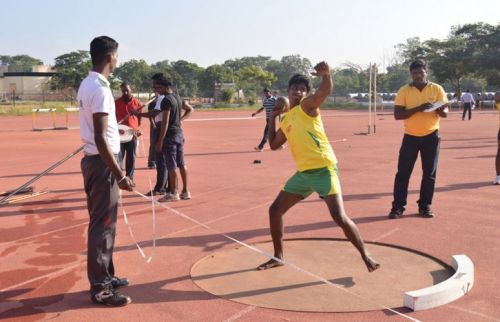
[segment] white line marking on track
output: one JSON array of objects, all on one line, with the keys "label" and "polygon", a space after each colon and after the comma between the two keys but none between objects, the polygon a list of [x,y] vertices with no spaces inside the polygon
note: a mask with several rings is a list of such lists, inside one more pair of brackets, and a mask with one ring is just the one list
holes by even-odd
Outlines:
[{"label": "white line marking on track", "polygon": [[222,321],[226,322],[230,322],[238,320],[238,319],[254,310],[257,307],[255,306],[248,306],[248,307],[236,313],[227,319]]},{"label": "white line marking on track", "polygon": [[494,321],[500,321],[500,319],[490,316],[486,315],[482,313],[466,309],[459,306],[453,305],[448,305],[448,307],[449,307],[456,310],[474,315],[487,319]]},{"label": "white line marking on track", "polygon": [[48,277],[56,276],[63,272],[71,270],[78,267],[79,266],[86,262],[86,260],[81,260],[80,262],[74,265],[68,267],[64,267],[59,270],[46,274],[36,277],[20,283],[13,285],[7,287],[1,290],[0,289],[0,293],[19,287],[39,280]]},{"label": "white line marking on track", "polygon": [[248,185],[248,182],[243,182],[236,184],[228,187],[228,186],[217,189],[212,190],[205,192],[200,193],[195,196],[197,197],[202,196],[208,194],[209,194],[226,190],[235,188],[236,187],[244,185]]},{"label": "white line marking on track", "polygon": [[244,120],[248,120],[261,119],[258,117],[222,117],[220,118],[209,118],[191,119],[191,118],[184,121],[184,122],[188,122],[207,121],[227,121]]},{"label": "white line marking on track", "polygon": [[[4,242],[0,242],[0,245],[8,245],[19,242],[51,234],[79,227],[88,225],[88,221],[63,228],[53,230],[46,232],[38,234],[25,237],[15,240]],[[197,196],[209,194],[222,191],[224,190],[231,189],[238,186],[248,184],[245,182],[243,183],[237,184],[227,187],[211,190],[198,194]],[[129,214],[134,214],[142,211],[150,209],[150,207],[142,207],[144,208],[136,209]],[[233,216],[241,212],[239,212],[219,218],[224,220],[224,218]],[[248,210],[258,207],[258,206],[250,208]],[[246,212],[243,209],[242,212]],[[32,215],[31,213],[26,215]],[[213,221],[209,221],[209,223],[211,222]]]},{"label": "white line marking on track", "polygon": [[[255,209],[261,207],[265,205],[269,205],[271,201],[272,200],[270,200],[263,203],[255,206],[224,216],[213,219],[204,223],[205,224],[210,224],[225,219],[242,214],[244,213]],[[173,232],[163,236],[157,238],[159,239],[167,237],[181,233],[198,228],[201,226],[195,224],[195,225]]]},{"label": "white line marking on track", "polygon": [[391,235],[397,231],[399,230],[399,228],[395,228],[385,233],[374,239],[372,240],[375,242],[387,237]]},{"label": "white line marking on track", "polygon": [[[4,292],[47,277],[51,277],[56,276],[61,273],[70,270],[79,266],[86,261],[86,259],[81,261],[77,264],[67,267],[62,268],[59,270],[46,274],[36,277],[18,284],[12,285],[0,290],[0,292]],[[264,205],[268,205],[270,201],[265,201],[267,202],[242,210],[238,211],[234,213],[228,215],[213,219],[205,223],[209,224],[215,222],[244,213],[251,210],[255,209]],[[200,226],[195,224],[193,226],[186,228],[162,236],[156,237],[159,239],[174,235],[200,227]],[[85,223],[80,224],[69,227],[63,228],[53,231],[44,233],[34,236],[26,237],[19,240],[33,238],[37,236],[46,235],[51,233],[60,231],[72,228],[83,225],[87,225],[86,221]],[[17,241],[7,242],[12,243]],[[148,210],[149,208],[143,208]]]},{"label": "white line marking on track", "polygon": [[14,243],[20,242],[34,238],[40,237],[46,235],[63,231],[75,228],[80,226],[87,225],[88,225],[88,222],[87,221],[82,223],[66,227],[38,234],[25,237],[15,240],[2,243],[4,245],[8,245]]}]

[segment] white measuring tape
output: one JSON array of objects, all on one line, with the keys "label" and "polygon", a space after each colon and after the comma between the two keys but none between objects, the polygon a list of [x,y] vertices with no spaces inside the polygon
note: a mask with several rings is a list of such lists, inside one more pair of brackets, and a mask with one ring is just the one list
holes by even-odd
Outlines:
[{"label": "white measuring tape", "polygon": [[[295,264],[276,257],[255,247],[238,240],[224,233],[220,232],[197,220],[188,216],[177,210],[159,202],[154,200],[153,196],[149,197],[135,190],[133,192],[145,199],[152,202],[153,206],[155,204],[160,206],[183,218],[226,238],[238,244],[265,256],[271,259],[273,259],[298,271],[314,278],[324,283],[334,287],[342,291],[357,297],[365,301],[375,304],[381,308],[389,311],[399,316],[415,322],[420,322],[420,320],[411,317],[381,304],[377,302],[341,287],[318,275],[308,271],[300,267]],[[136,242],[137,246],[141,252],[142,255],[143,253],[139,246]],[[155,240],[153,240],[153,245],[155,244]]]},{"label": "white measuring tape", "polygon": [[[138,243],[134,235],[125,210],[123,205],[122,198],[122,190],[120,190],[119,203],[120,207],[121,207],[125,222],[127,226],[130,235],[141,255],[146,261],[148,263],[150,263],[154,255],[156,247],[156,223],[155,200],[151,196],[152,210],[152,230],[153,248],[150,256],[146,258],[144,251]],[[150,185],[150,191],[153,191],[152,186],[151,180],[148,176],[149,187]],[[147,199],[150,199],[145,196]]]},{"label": "white measuring tape", "polygon": [[139,136],[138,145],[140,141],[140,143],[142,150],[144,159],[145,158],[149,156],[147,155],[145,150],[144,141],[142,137],[142,136],[143,135]]}]

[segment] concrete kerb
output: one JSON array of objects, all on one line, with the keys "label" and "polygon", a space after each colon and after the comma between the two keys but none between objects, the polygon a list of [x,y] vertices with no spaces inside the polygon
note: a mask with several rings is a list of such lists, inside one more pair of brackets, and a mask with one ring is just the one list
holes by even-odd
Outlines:
[{"label": "concrete kerb", "polygon": [[454,255],[452,258],[452,265],[455,270],[455,274],[445,281],[429,287],[418,290],[406,292],[404,295],[404,306],[416,311],[429,309],[449,303],[467,294],[472,289],[474,282],[474,265],[468,256],[464,255]]}]

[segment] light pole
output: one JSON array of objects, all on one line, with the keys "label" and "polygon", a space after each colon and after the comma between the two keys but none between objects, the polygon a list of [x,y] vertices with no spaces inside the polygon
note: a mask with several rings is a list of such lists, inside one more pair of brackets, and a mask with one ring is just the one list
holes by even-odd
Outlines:
[{"label": "light pole", "polygon": [[13,105],[13,109],[15,109],[15,104],[16,94],[15,96],[16,90],[17,88],[16,83],[10,83],[12,84],[8,84],[10,85],[10,89],[12,92]]}]

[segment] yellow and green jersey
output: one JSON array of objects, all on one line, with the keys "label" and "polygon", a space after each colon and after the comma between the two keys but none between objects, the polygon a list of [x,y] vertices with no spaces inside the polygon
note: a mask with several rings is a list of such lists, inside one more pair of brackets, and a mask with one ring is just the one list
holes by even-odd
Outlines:
[{"label": "yellow and green jersey", "polygon": [[307,115],[299,104],[286,113],[280,123],[280,128],[286,137],[293,156],[296,162],[298,171],[305,171],[313,169],[318,169],[334,165],[338,162],[324,130],[322,120],[320,115],[313,117]]}]

